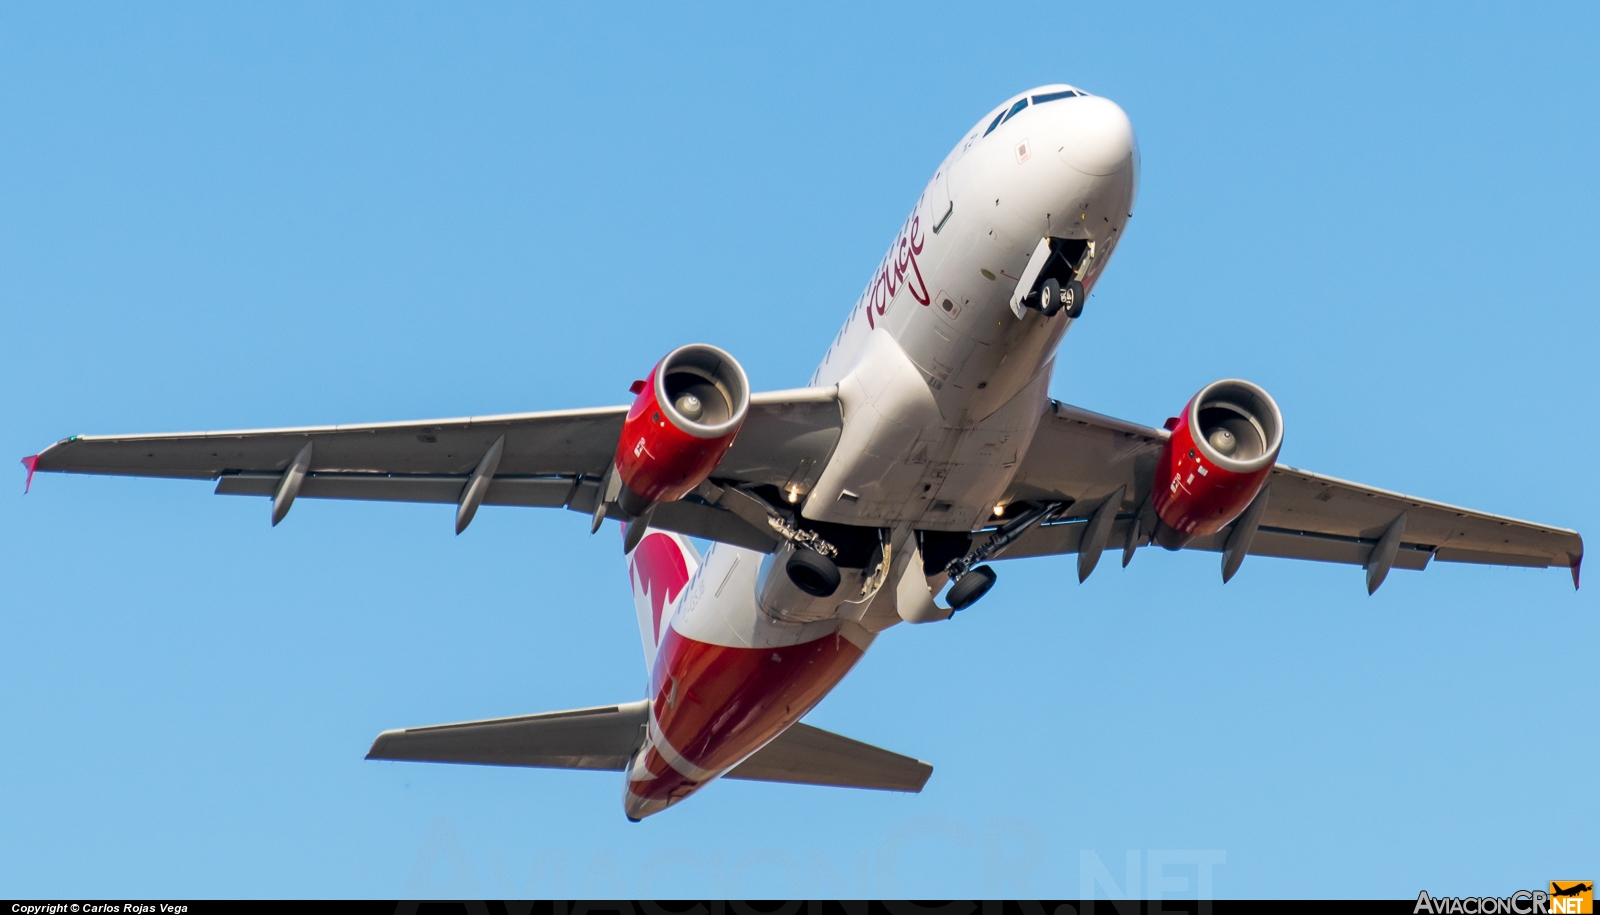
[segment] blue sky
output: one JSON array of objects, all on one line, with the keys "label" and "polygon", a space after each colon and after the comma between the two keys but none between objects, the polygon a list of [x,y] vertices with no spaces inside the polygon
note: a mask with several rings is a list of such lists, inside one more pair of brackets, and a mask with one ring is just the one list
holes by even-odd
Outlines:
[{"label": "blue sky", "polygon": [[[1237,375],[1265,385],[1285,409],[1287,464],[1595,534],[1595,282],[1600,14],[1593,5],[1125,7],[1067,4],[751,7],[144,4],[0,9],[0,333],[1,453],[20,458],[65,435],[401,419],[623,403],[629,383],[673,345],[704,339],[737,353],[759,390],[803,384],[937,162],[986,108],[1028,86],[1064,80],[1119,101],[1133,118],[1144,157],[1140,198],[1125,244],[1061,352],[1053,395],[1098,411],[1156,424],[1208,380]],[[12,493],[0,498],[0,890],[12,896],[778,895],[1193,895],[1204,871],[1218,897],[1507,893],[1600,868],[1595,598],[1565,573],[1452,566],[1397,573],[1370,599],[1357,569],[1254,559],[1224,588],[1214,555],[1148,552],[1077,585],[1071,558],[1004,564],[993,595],[949,624],[890,630],[810,721],[936,764],[920,797],[728,782],[638,826],[623,820],[618,775],[368,763],[360,757],[381,729],[633,700],[644,680],[618,542],[575,514],[491,507],[458,539],[450,507],[304,502],[275,530],[265,500],[214,497],[207,483],[42,476],[26,498],[16,466]]]}]

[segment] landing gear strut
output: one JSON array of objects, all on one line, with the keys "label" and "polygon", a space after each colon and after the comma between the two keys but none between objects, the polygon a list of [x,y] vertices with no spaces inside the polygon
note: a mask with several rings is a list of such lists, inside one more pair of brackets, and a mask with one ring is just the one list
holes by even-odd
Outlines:
[{"label": "landing gear strut", "polygon": [[960,610],[971,605],[986,594],[996,582],[997,574],[986,565],[977,565],[995,556],[1033,526],[1051,517],[1063,507],[1063,502],[1049,502],[1028,510],[1001,527],[986,541],[965,555],[950,561],[945,570],[950,576],[953,584],[946,597],[953,610]]}]

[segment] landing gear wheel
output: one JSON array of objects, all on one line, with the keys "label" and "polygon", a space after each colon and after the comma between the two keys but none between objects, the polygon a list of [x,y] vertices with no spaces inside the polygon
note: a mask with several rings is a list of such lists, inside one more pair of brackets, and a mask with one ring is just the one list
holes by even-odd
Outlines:
[{"label": "landing gear wheel", "polygon": [[1081,283],[1077,280],[1071,280],[1061,292],[1061,302],[1068,317],[1074,319],[1082,316],[1086,297],[1085,291]]},{"label": "landing gear wheel", "polygon": [[792,582],[803,591],[815,597],[827,597],[833,594],[840,585],[841,577],[839,570],[835,563],[814,550],[798,548],[786,562],[785,570]]},{"label": "landing gear wheel", "polygon": [[970,570],[957,581],[947,594],[947,599],[953,610],[962,610],[974,603],[982,597],[995,585],[997,575],[989,566],[979,566]]},{"label": "landing gear wheel", "polygon": [[1047,278],[1039,287],[1039,311],[1047,318],[1054,316],[1062,307],[1061,287],[1054,278]]}]

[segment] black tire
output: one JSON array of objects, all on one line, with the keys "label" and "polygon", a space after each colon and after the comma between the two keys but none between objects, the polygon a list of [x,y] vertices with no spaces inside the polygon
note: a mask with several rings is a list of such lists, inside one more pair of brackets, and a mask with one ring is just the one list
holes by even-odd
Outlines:
[{"label": "black tire", "polygon": [[1053,278],[1046,278],[1040,286],[1038,295],[1039,299],[1039,310],[1046,318],[1051,317],[1061,310],[1062,304],[1061,288],[1058,282]]},{"label": "black tire", "polygon": [[953,610],[962,610],[971,605],[984,596],[995,585],[997,574],[989,566],[979,566],[970,570],[957,581],[947,594],[947,599]]},{"label": "black tire", "polygon": [[786,563],[785,571],[796,586],[806,593],[819,598],[831,596],[839,587],[841,580],[840,572],[835,563],[813,550],[801,548],[796,550]]},{"label": "black tire", "polygon": [[1062,303],[1068,317],[1074,319],[1080,317],[1083,313],[1086,296],[1085,290],[1080,282],[1076,280],[1071,280],[1062,291]]}]

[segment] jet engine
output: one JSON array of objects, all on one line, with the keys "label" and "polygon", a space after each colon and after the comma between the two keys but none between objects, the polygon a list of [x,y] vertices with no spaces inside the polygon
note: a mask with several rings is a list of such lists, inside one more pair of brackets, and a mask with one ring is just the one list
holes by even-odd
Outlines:
[{"label": "jet engine", "polygon": [[746,372],[729,353],[707,344],[690,344],[674,350],[655,365],[646,381],[634,383],[635,400],[625,419],[615,458],[616,470],[623,484],[617,498],[621,509],[638,517],[653,503],[677,500],[707,478],[731,446],[749,410],[750,390]]},{"label": "jet engine", "polygon": [[1181,416],[1168,423],[1171,435],[1155,469],[1152,503],[1159,520],[1153,539],[1167,549],[1178,550],[1195,537],[1213,535],[1238,517],[1256,497],[1276,462],[1282,443],[1282,415],[1274,400],[1259,386],[1230,378],[1207,385],[1188,402]]}]

